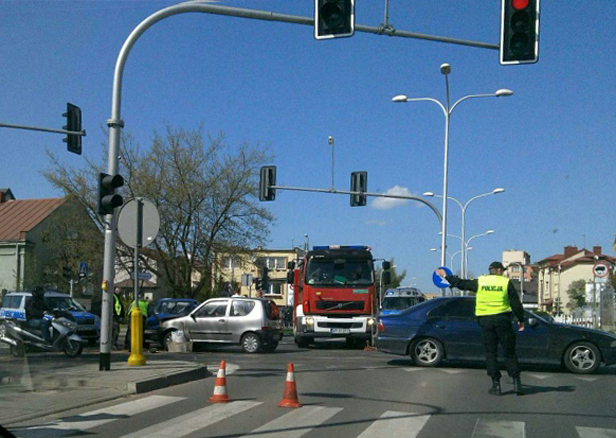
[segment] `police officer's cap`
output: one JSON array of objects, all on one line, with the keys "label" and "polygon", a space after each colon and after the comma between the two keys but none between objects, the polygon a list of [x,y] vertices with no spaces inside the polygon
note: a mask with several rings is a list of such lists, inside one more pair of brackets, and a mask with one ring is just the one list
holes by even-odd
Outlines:
[{"label": "police officer's cap", "polygon": [[505,268],[501,262],[495,261],[489,265],[489,269],[498,269],[505,270]]}]

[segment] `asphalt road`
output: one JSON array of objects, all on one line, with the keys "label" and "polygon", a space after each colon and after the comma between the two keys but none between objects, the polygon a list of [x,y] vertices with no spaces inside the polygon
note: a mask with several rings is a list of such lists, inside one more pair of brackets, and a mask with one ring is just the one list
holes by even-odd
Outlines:
[{"label": "asphalt road", "polygon": [[[409,359],[378,352],[347,348],[344,342],[324,342],[311,349],[298,349],[290,338],[285,338],[277,351],[271,354],[247,355],[235,347],[174,355],[179,359],[192,360],[209,365],[215,370],[222,359],[227,362],[226,389],[233,402],[215,405],[207,401],[214,391],[215,379],[211,378],[64,413],[55,417],[31,421],[13,432],[22,437],[70,436],[80,429],[92,437],[241,437],[380,437],[475,437],[578,437],[585,438],[616,437],[616,414],[613,409],[616,367],[603,368],[595,375],[574,375],[559,369],[525,368],[522,376],[527,392],[524,396],[514,396],[509,378],[503,378],[504,396],[496,397],[486,393],[491,382],[481,364],[448,364],[432,369],[414,367]],[[284,394],[288,363],[293,363],[299,402],[304,406],[296,409],[277,407]]]}]

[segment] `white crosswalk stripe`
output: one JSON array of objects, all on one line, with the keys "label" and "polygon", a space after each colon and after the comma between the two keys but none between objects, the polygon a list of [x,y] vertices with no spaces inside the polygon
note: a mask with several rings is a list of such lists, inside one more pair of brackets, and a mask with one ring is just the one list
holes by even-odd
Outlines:
[{"label": "white crosswalk stripe", "polygon": [[420,415],[412,413],[390,411],[386,411],[380,418],[369,426],[358,438],[371,438],[396,437],[415,438],[423,428],[429,419],[430,415]]},{"label": "white crosswalk stripe", "polygon": [[269,438],[298,438],[309,432],[314,428],[325,422],[343,409],[343,408],[312,406],[306,406],[292,411],[254,430],[244,437],[265,436]]},{"label": "white crosswalk stripe", "polygon": [[184,399],[183,397],[160,396],[151,396],[146,398],[131,401],[84,413],[80,415],[45,425],[41,426],[33,427],[13,433],[19,437],[32,438],[60,437],[74,434],[79,431],[85,431],[117,420],[121,418],[125,418],[145,412],[153,409],[171,404]]},{"label": "white crosswalk stripe", "polygon": [[612,429],[607,429],[587,427],[576,427],[576,429],[580,438],[616,438],[616,430]]},{"label": "white crosswalk stripe", "polygon": [[471,438],[525,438],[525,423],[517,421],[493,421],[478,419]]},{"label": "white crosswalk stripe", "polygon": [[121,438],[140,438],[144,437],[153,438],[170,438],[168,437],[180,438],[215,423],[245,411],[261,404],[263,402],[239,401],[226,404],[215,404],[206,407],[172,419],[165,422],[156,424],[149,427],[124,436]]}]

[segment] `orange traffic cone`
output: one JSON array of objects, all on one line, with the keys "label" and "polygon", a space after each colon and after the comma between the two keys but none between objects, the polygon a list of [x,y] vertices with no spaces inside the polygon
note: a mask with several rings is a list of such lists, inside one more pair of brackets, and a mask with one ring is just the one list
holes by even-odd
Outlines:
[{"label": "orange traffic cone", "polygon": [[285,389],[282,401],[277,405],[280,407],[286,407],[297,408],[303,406],[298,400],[294,375],[294,368],[292,363],[289,363],[287,373]]},{"label": "orange traffic cone", "polygon": [[225,360],[222,360],[218,372],[217,377],[215,381],[215,386],[213,395],[209,399],[210,402],[217,403],[223,403],[231,401],[231,400],[227,393],[226,382],[226,364]]}]

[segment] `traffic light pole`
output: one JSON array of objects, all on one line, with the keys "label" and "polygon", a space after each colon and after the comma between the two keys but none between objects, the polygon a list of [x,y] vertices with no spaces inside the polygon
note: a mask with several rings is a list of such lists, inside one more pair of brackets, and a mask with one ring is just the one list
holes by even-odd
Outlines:
[{"label": "traffic light pole", "polygon": [[77,131],[72,131],[56,129],[36,127],[22,125],[8,124],[4,123],[0,123],[0,127],[20,129],[38,131],[45,132],[58,133],[70,135],[74,135],[85,136],[86,132],[85,130]]},{"label": "traffic light pole", "polygon": [[417,201],[429,207],[436,215],[441,225],[442,225],[443,217],[435,205],[419,197],[411,195],[394,195],[382,193],[348,191],[332,189],[303,188],[299,187],[279,186],[271,186],[270,188],[277,190],[299,191],[347,195],[359,195],[384,198],[401,199]]},{"label": "traffic light pole", "polygon": [[[111,116],[108,120],[109,136],[108,175],[118,174],[118,155],[121,133],[124,123],[121,117],[121,99],[124,68],[129,54],[136,42],[145,31],[158,22],[166,18],[180,14],[194,12],[222,15],[261,20],[283,22],[314,26],[314,18],[288,15],[271,12],[190,2],[175,5],[159,10],[142,21],[130,34],[124,43],[119,53],[114,70]],[[103,266],[102,301],[102,319],[99,366],[101,370],[110,370],[112,312],[114,283],[115,251],[115,232],[117,221],[117,215],[115,211],[104,216],[105,228],[105,244]],[[499,50],[499,45],[452,38],[428,35],[394,29],[393,26],[379,27],[356,25],[355,31],[387,36],[419,39],[495,50]],[[430,206],[442,222],[441,214],[433,205],[419,198],[398,196],[398,198],[413,199]],[[362,193],[370,196],[397,197],[390,195]],[[323,191],[331,193],[342,193],[344,192]]]}]

